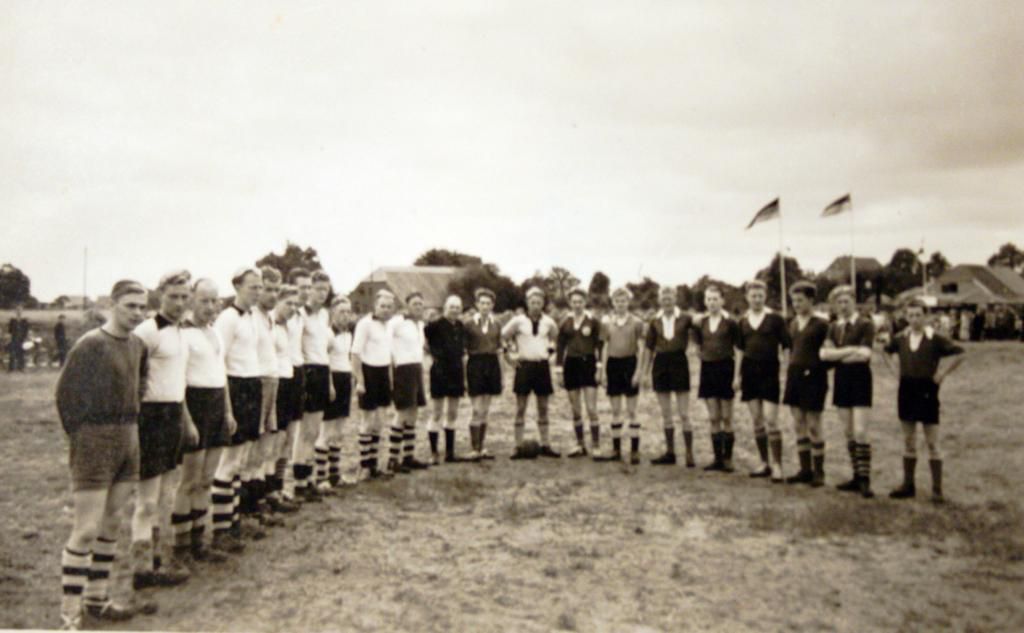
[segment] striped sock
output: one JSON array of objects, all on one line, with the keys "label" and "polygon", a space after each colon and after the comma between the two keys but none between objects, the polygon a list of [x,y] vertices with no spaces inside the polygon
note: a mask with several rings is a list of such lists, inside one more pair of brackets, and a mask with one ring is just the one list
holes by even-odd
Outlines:
[{"label": "striped sock", "polygon": [[108,590],[110,574],[114,564],[116,545],[116,540],[98,537],[94,543],[91,564],[87,582],[84,589],[83,596],[86,605],[102,605],[110,599]]},{"label": "striped sock", "polygon": [[307,473],[305,464],[296,462],[292,468],[294,479],[294,486],[297,491],[304,491],[306,487],[308,474]]},{"label": "striped sock", "polygon": [[317,485],[324,482],[327,477],[327,470],[328,454],[329,452],[327,448],[318,446],[314,448],[315,454],[315,481]]},{"label": "striped sock", "polygon": [[231,527],[236,530],[240,529],[241,523],[241,489],[242,487],[240,475],[234,475],[232,482],[232,495],[233,499],[232,504],[231,523]]},{"label": "striped sock", "polygon": [[336,483],[340,479],[341,447],[337,445],[329,445],[328,470],[328,479],[332,482]]},{"label": "striped sock", "polygon": [[201,546],[203,543],[206,524],[207,508],[199,509],[193,508],[191,514],[190,545],[194,548]]},{"label": "striped sock", "polygon": [[863,479],[870,480],[871,466],[871,447],[870,443],[857,443],[857,453],[856,472],[857,476]]},{"label": "striped sock", "polygon": [[370,467],[374,468],[378,467],[379,462],[378,458],[379,450],[380,436],[377,434],[370,434],[370,446],[369,459]]},{"label": "striped sock", "polygon": [[295,466],[290,460],[281,460],[284,464],[282,472],[282,477],[283,483],[282,487],[285,497],[294,498],[297,485],[295,474]]},{"label": "striped sock", "polygon": [[403,459],[412,459],[415,451],[415,440],[416,434],[415,427],[409,423],[405,423],[403,426],[403,432],[402,449]]},{"label": "striped sock", "polygon": [[389,443],[389,459],[397,462],[399,459],[401,454],[404,436],[404,431],[402,426],[390,426]]},{"label": "striped sock", "polygon": [[186,514],[172,513],[171,518],[171,525],[173,533],[174,545],[177,548],[189,546],[191,541],[192,517],[191,510]]},{"label": "striped sock", "polygon": [[813,470],[820,475],[824,473],[825,445],[825,441],[811,442],[811,451]]},{"label": "striped sock", "polygon": [[215,479],[212,486],[211,496],[212,514],[212,522],[214,533],[227,532],[231,527],[233,521],[234,507],[234,496],[232,488],[232,482]]},{"label": "striped sock", "polygon": [[620,421],[613,421],[610,427],[611,431],[611,436],[613,439],[617,439],[621,438],[623,425]]},{"label": "striped sock", "polygon": [[852,471],[854,476],[857,476],[857,464],[858,460],[857,449],[857,443],[853,440],[848,440],[847,445],[851,466]]},{"label": "striped sock", "polygon": [[82,595],[90,574],[90,562],[91,554],[87,552],[77,552],[66,547],[62,551],[61,559],[62,573],[62,590],[61,613],[65,618],[79,618],[81,610]]},{"label": "striped sock", "polygon": [[360,449],[360,467],[365,469],[370,467],[371,436],[367,433],[360,433],[358,441]]}]

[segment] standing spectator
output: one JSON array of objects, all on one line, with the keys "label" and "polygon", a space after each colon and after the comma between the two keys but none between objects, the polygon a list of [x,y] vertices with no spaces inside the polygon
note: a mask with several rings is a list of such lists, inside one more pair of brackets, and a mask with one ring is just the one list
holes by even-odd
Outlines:
[{"label": "standing spectator", "polygon": [[57,322],[54,328],[54,339],[60,368],[65,364],[68,352],[68,344],[65,325],[65,316],[61,313],[58,317]]},{"label": "standing spectator", "polygon": [[972,340],[972,328],[974,316],[973,312],[968,309],[961,311],[959,323],[959,340],[964,341],[968,341]]},{"label": "standing spectator", "polygon": [[972,320],[970,338],[971,341],[979,341],[983,340],[986,319],[985,308],[983,307],[979,307]]},{"label": "standing spectator", "polygon": [[8,369],[11,373],[16,370],[24,371],[26,362],[24,344],[27,339],[29,331],[29,323],[27,319],[23,317],[22,308],[19,304],[16,308],[15,316],[11,318],[8,327],[8,333],[10,337],[9,348],[9,360]]}]

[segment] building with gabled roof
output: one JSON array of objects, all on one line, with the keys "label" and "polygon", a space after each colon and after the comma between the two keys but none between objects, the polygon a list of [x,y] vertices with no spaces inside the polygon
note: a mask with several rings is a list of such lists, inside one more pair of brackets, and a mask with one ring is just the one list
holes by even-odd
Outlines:
[{"label": "building with gabled roof", "polygon": [[462,269],[458,267],[436,266],[403,266],[401,267],[380,267],[363,279],[349,295],[354,311],[358,314],[370,312],[377,292],[382,289],[387,289],[396,296],[398,304],[402,305],[406,296],[415,291],[422,294],[426,308],[441,309],[448,294],[448,285]]}]

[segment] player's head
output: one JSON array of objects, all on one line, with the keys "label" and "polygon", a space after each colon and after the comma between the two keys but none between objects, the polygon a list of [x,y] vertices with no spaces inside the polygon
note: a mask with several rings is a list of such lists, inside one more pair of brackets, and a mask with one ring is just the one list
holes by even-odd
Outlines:
[{"label": "player's head", "polygon": [[394,303],[394,296],[390,291],[384,290],[379,290],[376,295],[374,305],[374,316],[383,321],[388,321],[394,313],[395,306]]},{"label": "player's head", "polygon": [[906,304],[904,312],[905,316],[910,327],[916,331],[922,330],[926,323],[928,311],[926,304],[919,299],[913,299]]},{"label": "player's head", "polygon": [[620,314],[625,314],[628,310],[633,297],[633,293],[624,286],[615,289],[611,294],[611,300],[614,311]]},{"label": "player's head", "polygon": [[147,292],[140,282],[132,280],[120,280],[114,284],[110,294],[113,304],[111,312],[111,324],[117,329],[126,333],[135,329],[145,318],[147,306]]},{"label": "player's head", "polygon": [[260,268],[262,280],[262,287],[259,298],[259,305],[263,310],[268,312],[276,307],[278,294],[282,281],[282,275],[277,269],[271,266],[264,266]]},{"label": "player's head", "polygon": [[543,311],[545,304],[545,293],[539,288],[535,286],[528,289],[526,293],[526,301],[527,311],[534,315],[538,315]]},{"label": "player's head", "polygon": [[763,281],[757,280],[753,280],[746,283],[746,300],[749,308],[755,312],[760,312],[765,306],[767,291],[766,285]]},{"label": "player's head", "polygon": [[262,286],[262,278],[259,269],[254,267],[245,267],[236,271],[231,280],[236,296],[235,301],[241,308],[246,309],[251,307],[257,303]]},{"label": "player's head", "polygon": [[849,317],[856,311],[856,304],[853,287],[849,285],[839,285],[832,290],[829,295],[829,301],[832,303],[837,314],[842,317]]},{"label": "player's head", "polygon": [[406,296],[404,301],[408,316],[415,320],[419,320],[423,318],[425,307],[425,303],[422,294],[418,290],[410,293]]},{"label": "player's head", "polygon": [[671,286],[662,286],[658,292],[658,298],[659,306],[666,312],[672,311],[676,307],[677,297],[676,289]]},{"label": "player's head", "polygon": [[444,316],[449,319],[452,320],[458,319],[461,315],[463,310],[462,299],[457,295],[449,295],[446,299],[444,305]]},{"label": "player's head", "polygon": [[285,284],[280,286],[277,296],[277,301],[274,309],[278,319],[286,320],[291,319],[301,306],[299,299],[299,292],[296,286],[289,284]]},{"label": "player's head", "polygon": [[812,312],[817,293],[816,286],[812,283],[808,281],[798,281],[789,289],[790,300],[795,312],[801,315],[806,316]]},{"label": "player's head", "polygon": [[351,321],[352,317],[352,304],[348,297],[339,294],[332,302],[331,309],[331,321],[333,326],[339,330],[347,328]]},{"label": "player's head", "polygon": [[707,287],[704,292],[704,301],[706,309],[710,312],[717,312],[722,309],[723,301],[722,291],[718,286],[712,284]]},{"label": "player's head", "polygon": [[569,291],[568,299],[570,308],[576,313],[578,314],[583,312],[586,306],[587,300],[587,295],[586,291],[579,287],[575,287]]},{"label": "player's head", "polygon": [[494,308],[496,299],[495,294],[493,291],[487,288],[478,288],[474,293],[475,305],[480,314],[485,317],[491,314]]},{"label": "player's head", "polygon": [[219,290],[215,282],[208,278],[199,278],[193,283],[191,300],[192,320],[196,325],[204,326],[212,322],[216,317],[220,309]]},{"label": "player's head", "polygon": [[188,306],[191,293],[191,274],[186,270],[182,269],[170,272],[162,276],[157,287],[160,297],[160,311],[164,316],[172,321],[177,321],[182,318]]},{"label": "player's head", "polygon": [[311,287],[308,293],[307,300],[307,305],[317,309],[325,305],[331,290],[331,286],[330,277],[322,270],[316,270],[311,275]]},{"label": "player's head", "polygon": [[300,305],[305,305],[308,300],[308,295],[312,286],[312,278],[309,270],[302,267],[296,267],[291,269],[288,275],[288,284],[296,286],[299,292],[299,301]]}]

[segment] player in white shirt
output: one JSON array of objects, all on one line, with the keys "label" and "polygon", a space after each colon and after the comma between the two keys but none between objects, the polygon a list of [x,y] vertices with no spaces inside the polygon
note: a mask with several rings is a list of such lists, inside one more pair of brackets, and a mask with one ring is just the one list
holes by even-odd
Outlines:
[{"label": "player in white shirt", "polygon": [[[297,289],[297,299],[298,307],[292,317],[288,319],[286,326],[289,344],[289,354],[293,368],[293,378],[290,387],[292,398],[288,407],[288,420],[286,444],[278,463],[283,482],[282,498],[289,502],[296,501],[295,492],[295,465],[292,460],[294,448],[297,444],[301,431],[305,400],[305,388],[304,357],[302,351],[302,337],[305,320],[304,305],[308,299],[312,284],[310,271],[300,267],[292,269],[288,275],[289,283]],[[301,471],[303,465],[297,465]]]},{"label": "player in white shirt", "polygon": [[312,275],[312,287],[306,299],[302,346],[304,360],[305,404],[300,433],[293,451],[293,460],[295,467],[296,491],[307,501],[317,502],[323,499],[313,480],[315,444],[320,433],[325,409],[334,396],[329,367],[329,343],[331,336],[329,308],[325,304],[331,290],[330,278],[322,271],[315,271]]},{"label": "player in white shirt", "polygon": [[413,292],[406,297],[407,314],[394,316],[388,323],[392,336],[393,380],[393,397],[396,414],[390,427],[388,471],[392,473],[408,473],[413,470],[425,468],[426,464],[414,459],[415,431],[418,409],[426,406],[423,376],[424,349],[426,344],[423,319],[424,301],[420,292]]},{"label": "player in white shirt", "polygon": [[331,380],[334,390],[334,397],[325,410],[321,432],[316,442],[317,462],[317,486],[323,492],[342,484],[340,465],[341,458],[342,429],[350,414],[352,387],[351,351],[353,334],[352,329],[352,310],[350,300],[344,296],[338,296],[333,300],[331,308],[331,338],[329,342],[329,364],[331,372]]},{"label": "player in white shirt", "polygon": [[388,326],[394,311],[394,297],[390,292],[383,290],[376,294],[373,313],[365,316],[356,324],[351,351],[352,369],[360,409],[363,414],[359,436],[361,478],[377,479],[387,475],[378,468],[378,451],[381,425],[380,410],[391,406],[392,397],[391,380],[392,350],[392,334]]},{"label": "player in white shirt", "polygon": [[549,434],[548,401],[553,391],[550,362],[557,335],[558,327],[554,320],[544,313],[545,295],[539,288],[533,287],[526,292],[527,312],[512,318],[502,329],[502,339],[507,343],[514,340],[517,356],[508,358],[508,362],[515,367],[514,389],[517,405],[514,432],[516,448],[512,459],[522,459],[528,457],[523,448],[525,425],[525,414],[531,392],[536,396],[538,433],[540,437],[540,456],[557,458],[561,455],[550,447]]},{"label": "player in white shirt", "polygon": [[[291,455],[291,445],[288,430],[291,424],[301,413],[296,407],[296,391],[298,383],[295,378],[296,372],[292,358],[291,339],[288,325],[300,306],[298,301],[299,291],[294,285],[284,285],[279,289],[276,306],[271,314],[273,325],[272,331],[277,362],[278,390],[275,406],[278,432],[274,436],[271,461],[267,464],[266,478],[271,491],[267,498],[269,506],[276,512],[290,513],[297,510],[298,506],[284,497],[284,472],[288,459],[281,456]],[[301,408],[301,397],[297,404]],[[301,332],[299,338],[301,352]]]},{"label": "player in white shirt", "polygon": [[167,556],[171,540],[169,531],[164,531],[164,542],[159,541],[160,527],[169,524],[171,511],[180,482],[180,465],[183,446],[196,444],[198,433],[184,404],[185,397],[188,348],[180,323],[189,302],[191,275],[183,270],[164,275],[159,282],[160,309],[156,315],[140,324],[134,332],[145,344],[147,351],[146,385],[139,417],[140,477],[132,525],[132,540],[131,553],[134,589],[180,584],[189,578],[190,574],[185,562],[179,556]]}]

